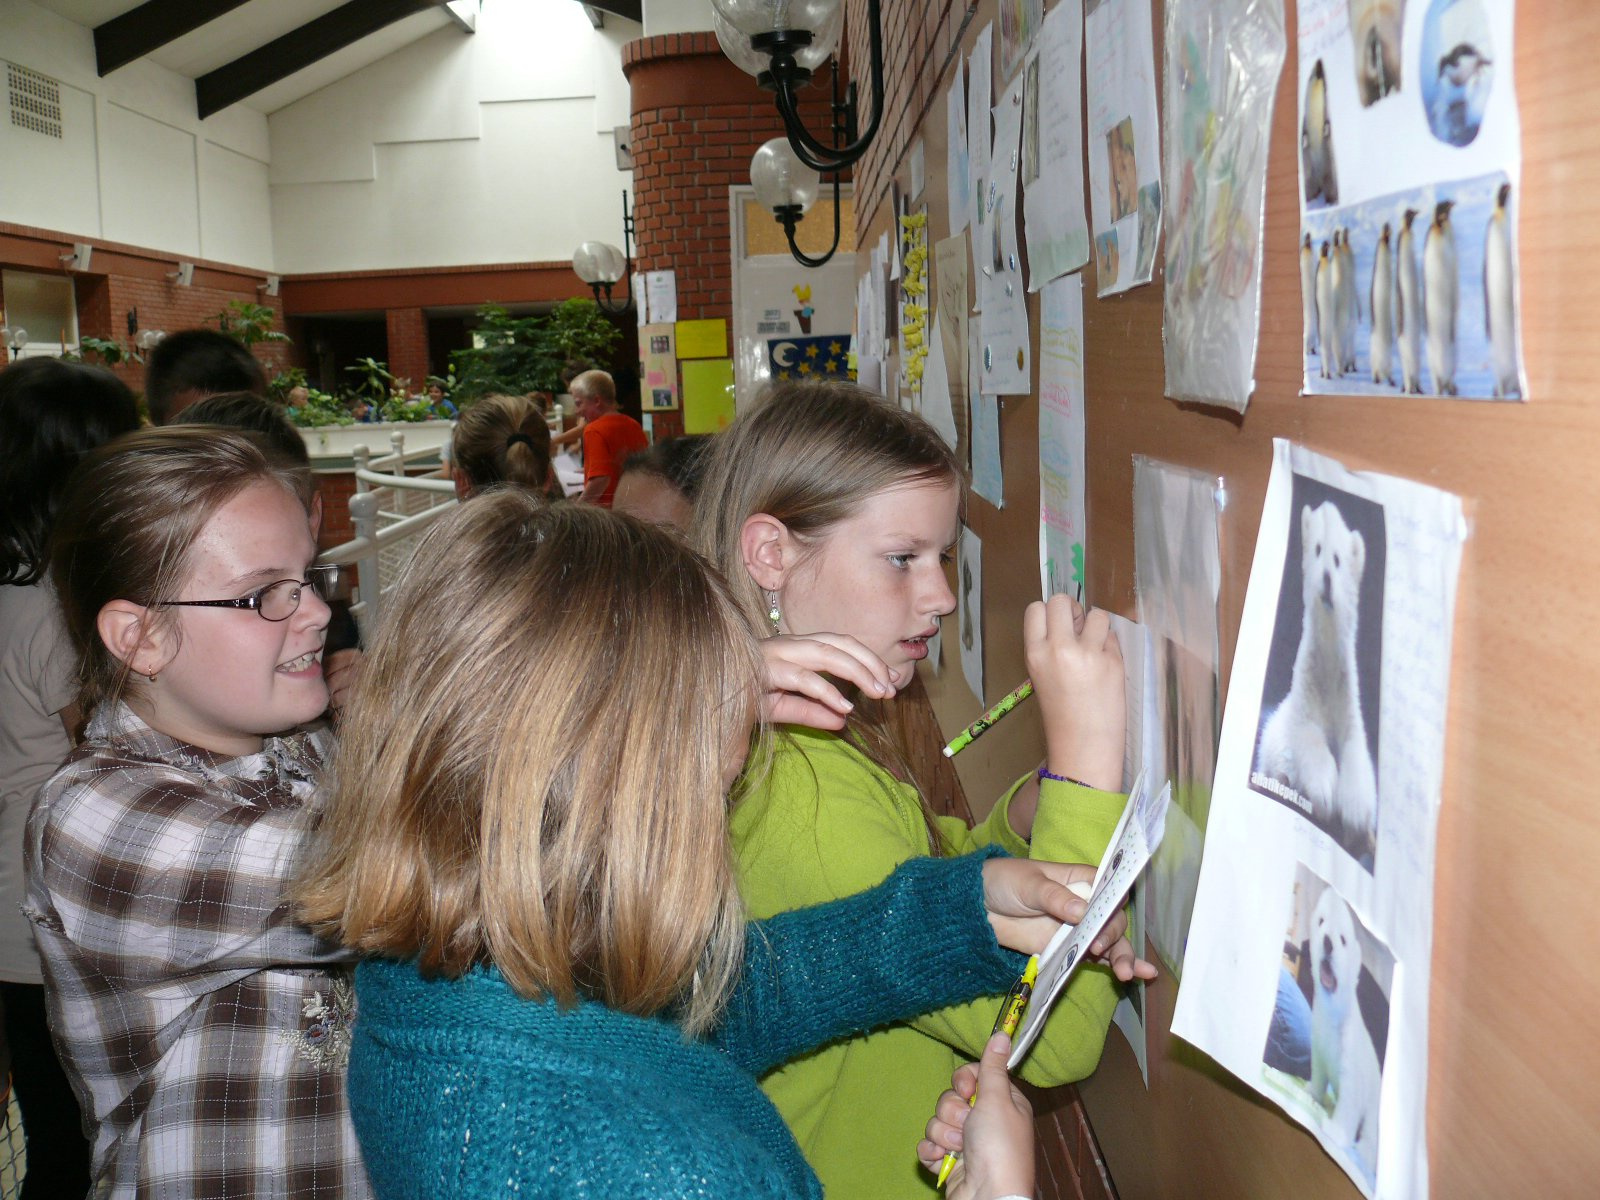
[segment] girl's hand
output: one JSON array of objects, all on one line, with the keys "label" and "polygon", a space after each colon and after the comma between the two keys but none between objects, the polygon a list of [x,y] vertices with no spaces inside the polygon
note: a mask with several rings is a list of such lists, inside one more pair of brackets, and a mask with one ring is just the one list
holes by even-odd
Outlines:
[{"label": "girl's hand", "polygon": [[1034,602],[1026,609],[1023,628],[1025,657],[1043,718],[1047,747],[1046,768],[1051,772],[1102,790],[1115,791],[1121,783],[1125,724],[1124,669],[1118,640],[1111,630],[1109,615],[1101,610],[1084,611],[1071,597],[1057,594],[1046,603]]},{"label": "girl's hand", "polygon": [[805,636],[773,636],[761,640],[764,668],[763,717],[772,724],[799,724],[827,730],[841,730],[854,706],[826,675],[852,683],[865,695],[881,700],[893,696],[901,679],[884,661],[852,636],[818,633]]},{"label": "girl's hand", "polygon": [[363,653],[360,649],[351,648],[337,651],[326,657],[323,665],[326,684],[328,688],[330,708],[336,716],[340,714],[348,701],[361,672]]},{"label": "girl's hand", "polygon": [[[984,862],[983,870],[985,906],[998,944],[1027,955],[1041,953],[1061,924],[1075,924],[1083,918],[1087,905],[1071,886],[1092,884],[1096,869],[1086,865],[997,857]],[[1119,907],[1090,943],[1090,954],[1110,967],[1117,978],[1125,983],[1134,978],[1153,979],[1158,975],[1154,965],[1139,958],[1126,937],[1127,913]]]},{"label": "girl's hand", "polygon": [[[948,1180],[948,1200],[994,1200],[1006,1196],[1032,1196],[1034,1185],[1033,1112],[1024,1094],[1011,1082],[1005,1066],[1012,1042],[1003,1032],[992,1036],[979,1063],[962,1066],[952,1078],[952,1089],[942,1094],[925,1138],[918,1146],[919,1158],[930,1171],[938,1173],[945,1150],[962,1149],[963,1155]],[[968,1106],[976,1086],[977,1100]]]}]

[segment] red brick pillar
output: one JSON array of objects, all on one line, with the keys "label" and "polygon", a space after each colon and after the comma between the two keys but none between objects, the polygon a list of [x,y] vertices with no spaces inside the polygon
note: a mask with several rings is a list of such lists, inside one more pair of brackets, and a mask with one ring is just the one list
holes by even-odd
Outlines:
[{"label": "red brick pillar", "polygon": [[387,309],[387,337],[388,369],[398,379],[405,379],[411,395],[424,390],[429,371],[427,327],[422,308]]}]

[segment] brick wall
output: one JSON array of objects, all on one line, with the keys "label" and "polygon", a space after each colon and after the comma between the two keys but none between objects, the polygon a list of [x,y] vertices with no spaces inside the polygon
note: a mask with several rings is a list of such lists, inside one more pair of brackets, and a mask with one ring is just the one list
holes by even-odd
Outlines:
[{"label": "brick wall", "polygon": [[388,353],[388,368],[397,380],[407,380],[409,392],[413,394],[423,391],[429,372],[429,349],[427,323],[423,311],[420,307],[386,309]]},{"label": "brick wall", "polygon": [[[960,0],[880,0],[883,44],[885,111],[875,140],[855,169],[858,246],[865,244],[861,236],[871,223],[878,205],[887,198],[894,173],[901,164],[917,130],[937,100],[942,121],[942,98],[948,86],[949,62],[977,5]],[[863,110],[871,103],[866,0],[845,0],[847,40],[850,51],[849,75],[857,84]]]},{"label": "brick wall", "polygon": [[[73,274],[81,335],[111,338],[131,346],[127,314],[136,311],[139,330],[174,331],[201,326],[216,327],[215,317],[233,300],[271,305],[278,311],[277,329],[282,330],[281,301],[258,290],[266,274],[236,265],[197,261],[192,286],[182,287],[166,276],[177,269],[177,256],[123,244],[90,240],[94,248],[89,271]],[[0,267],[63,275],[58,255],[71,250],[73,238],[58,232],[0,222]],[[291,348],[283,343],[264,343],[254,349],[270,375],[290,363]],[[130,387],[142,391],[144,374],[141,364],[130,363],[114,368]]]},{"label": "brick wall", "polygon": [[[676,270],[679,319],[731,318],[732,290],[728,186],[749,183],[749,160],[764,142],[784,132],[773,98],[723,55],[712,32],[671,34],[641,39],[624,46],[623,69],[631,85],[636,270]],[[802,108],[808,130],[826,140],[831,118],[826,73],[805,90]]]}]

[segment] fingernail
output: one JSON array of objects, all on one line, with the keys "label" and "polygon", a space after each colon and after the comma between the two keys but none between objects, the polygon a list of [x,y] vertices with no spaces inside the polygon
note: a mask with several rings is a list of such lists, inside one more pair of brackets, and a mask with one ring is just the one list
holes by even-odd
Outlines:
[{"label": "fingernail", "polygon": [[1010,1037],[1003,1032],[997,1032],[990,1037],[986,1050],[991,1053],[998,1053],[1008,1050],[1010,1045]]}]

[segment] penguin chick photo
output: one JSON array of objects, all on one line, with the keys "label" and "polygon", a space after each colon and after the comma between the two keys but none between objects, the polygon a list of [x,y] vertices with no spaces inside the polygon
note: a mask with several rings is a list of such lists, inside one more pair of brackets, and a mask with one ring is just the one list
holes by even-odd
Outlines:
[{"label": "penguin chick photo", "polygon": [[1474,45],[1462,41],[1440,58],[1428,108],[1429,122],[1434,134],[1451,145],[1466,146],[1475,139],[1482,121],[1490,89],[1492,60]]},{"label": "penguin chick photo", "polygon": [[1355,68],[1358,93],[1362,106],[1367,107],[1401,87],[1401,33],[1404,21],[1405,0],[1347,0],[1352,42],[1355,52]]},{"label": "penguin chick photo", "polygon": [[1324,64],[1320,59],[1315,62],[1307,82],[1301,140],[1302,162],[1306,204],[1321,198],[1329,205],[1338,204],[1338,192]]},{"label": "penguin chick photo", "polygon": [[1502,183],[1498,190],[1494,208],[1487,225],[1483,273],[1486,331],[1490,346],[1496,398],[1521,397],[1520,378],[1517,359],[1514,269],[1512,255],[1509,205],[1511,183]]},{"label": "penguin chick photo", "polygon": [[1374,255],[1369,301],[1371,325],[1369,362],[1372,382],[1392,386],[1392,354],[1394,343],[1393,321],[1395,284],[1391,245],[1391,226],[1384,223]]},{"label": "penguin chick photo", "polygon": [[1428,363],[1436,394],[1452,396],[1458,394],[1455,382],[1456,356],[1456,323],[1459,289],[1456,245],[1450,215],[1455,201],[1443,200],[1436,204],[1434,218],[1428,229],[1423,247],[1424,305]]},{"label": "penguin chick photo", "polygon": [[1320,248],[1315,285],[1316,304],[1320,327],[1319,376],[1324,379],[1335,378],[1342,375],[1342,360],[1336,312],[1336,295],[1333,264],[1336,260],[1331,254],[1329,242],[1323,241]]},{"label": "penguin chick photo", "polygon": [[1402,377],[1402,390],[1409,394],[1421,394],[1420,375],[1422,311],[1421,288],[1416,259],[1412,226],[1419,210],[1409,208],[1404,211],[1401,228],[1396,247],[1397,337]]},{"label": "penguin chick photo", "polygon": [[1304,339],[1303,349],[1305,354],[1317,353],[1318,344],[1318,313],[1316,295],[1317,254],[1312,244],[1311,234],[1308,230],[1303,235],[1300,250],[1300,279],[1302,295]]}]

